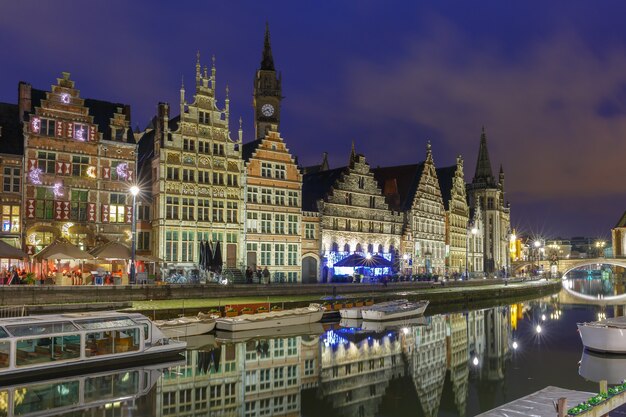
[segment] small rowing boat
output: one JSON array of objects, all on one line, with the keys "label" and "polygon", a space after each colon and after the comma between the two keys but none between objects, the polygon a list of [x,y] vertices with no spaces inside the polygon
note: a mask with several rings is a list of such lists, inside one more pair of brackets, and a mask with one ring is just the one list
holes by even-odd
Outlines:
[{"label": "small rowing boat", "polygon": [[579,333],[583,344],[586,349],[599,352],[605,352],[622,354],[626,354],[626,315],[620,317],[608,318],[604,320],[577,324]]},{"label": "small rowing boat", "polygon": [[362,309],[362,316],[364,320],[382,321],[385,320],[393,320],[422,315],[426,309],[429,303],[426,299],[422,301],[412,302],[406,302],[397,304],[378,307],[374,306]]},{"label": "small rowing boat", "polygon": [[349,308],[341,309],[340,314],[342,319],[362,319],[362,311],[365,309],[370,309],[377,308],[399,304],[407,303],[409,301],[406,299],[398,299],[400,300],[395,300],[378,303],[371,306],[366,306]]},{"label": "small rowing boat", "polygon": [[200,312],[197,316],[191,317],[184,317],[168,320],[158,320],[153,323],[167,336],[171,338],[196,336],[206,334],[212,331],[216,325],[216,319],[220,316],[211,314],[205,314]]},{"label": "small rowing boat", "polygon": [[253,314],[245,314],[240,316],[219,318],[216,321],[216,326],[218,330],[234,331],[251,330],[266,328],[299,325],[320,322],[325,310],[321,305],[312,303],[307,307]]}]

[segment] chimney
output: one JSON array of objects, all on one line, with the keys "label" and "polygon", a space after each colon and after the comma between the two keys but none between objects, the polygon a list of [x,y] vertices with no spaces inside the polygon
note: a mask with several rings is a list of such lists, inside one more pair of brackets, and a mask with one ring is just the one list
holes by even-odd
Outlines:
[{"label": "chimney", "polygon": [[32,103],[31,92],[32,88],[30,84],[21,81],[18,85],[18,100],[19,118],[20,122],[24,121],[25,114],[32,111]]}]

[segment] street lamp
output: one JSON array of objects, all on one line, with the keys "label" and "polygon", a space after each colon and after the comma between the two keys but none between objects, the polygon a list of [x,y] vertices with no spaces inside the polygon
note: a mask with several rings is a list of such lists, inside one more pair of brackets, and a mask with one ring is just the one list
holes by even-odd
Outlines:
[{"label": "street lamp", "polygon": [[130,278],[130,284],[135,284],[136,273],[135,264],[136,240],[136,216],[137,218],[136,209],[136,198],[140,191],[139,187],[136,185],[130,186],[130,192],[133,197],[132,212],[131,233],[132,237],[131,246],[131,255]]},{"label": "street lamp", "polygon": [[602,257],[604,253],[604,247],[606,243],[605,241],[596,241],[595,244],[596,249],[598,256],[598,257]]},{"label": "street lamp", "polygon": [[535,240],[533,244],[535,248],[536,267],[536,271],[538,275],[539,265],[539,260],[540,262],[539,255],[539,249],[541,246],[541,241],[537,239],[538,240]]}]

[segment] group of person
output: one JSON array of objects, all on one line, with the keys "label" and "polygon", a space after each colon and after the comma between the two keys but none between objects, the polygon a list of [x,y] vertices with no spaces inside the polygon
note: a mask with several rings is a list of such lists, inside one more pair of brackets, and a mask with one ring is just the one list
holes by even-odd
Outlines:
[{"label": "group of person", "polygon": [[271,275],[267,267],[267,265],[262,271],[260,267],[257,267],[255,272],[252,267],[248,266],[245,272],[246,283],[253,283],[254,278],[256,277],[259,283],[265,283],[269,285],[271,281],[270,277]]},{"label": "group of person", "polygon": [[10,269],[4,269],[0,275],[0,285],[18,285],[26,283],[26,274],[27,274],[25,269],[20,269],[14,266]]}]

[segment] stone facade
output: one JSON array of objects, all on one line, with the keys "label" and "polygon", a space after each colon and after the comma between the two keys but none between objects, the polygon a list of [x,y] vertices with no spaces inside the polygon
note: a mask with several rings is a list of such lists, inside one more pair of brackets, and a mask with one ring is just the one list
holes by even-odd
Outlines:
[{"label": "stone facade", "polygon": [[493,176],[488,151],[484,127],[481,136],[478,158],[475,174],[471,184],[468,184],[467,188],[471,207],[475,207],[480,202],[484,225],[485,226],[481,231],[483,239],[483,259],[484,271],[491,274],[502,274],[509,266],[509,243],[511,231],[510,222],[510,212],[509,205],[505,202],[504,189],[504,173],[501,166],[498,180]]},{"label": "stone facade", "polygon": [[198,267],[200,241],[212,242],[214,246],[220,242],[224,268],[240,268],[243,264],[243,228],[242,213],[244,204],[243,195],[244,168],[241,153],[242,130],[239,130],[239,140],[230,139],[228,87],[223,107],[218,106],[216,91],[216,71],[214,62],[209,76],[206,65],[202,71],[199,54],[196,63],[195,92],[191,105],[186,102],[184,85],[180,91],[180,114],[173,119],[169,119],[169,105],[161,103],[153,131],[146,132],[153,137],[154,148],[151,163],[153,207],[154,254],[165,262],[164,274],[180,273],[193,274]]},{"label": "stone facade", "polygon": [[258,267],[263,268],[267,267],[274,281],[301,282],[302,209],[301,205],[302,185],[302,176],[299,169],[279,133],[275,131],[276,125],[272,126],[265,137],[244,145],[243,151],[246,167],[246,265],[254,270]]},{"label": "stone facade", "polygon": [[318,211],[320,215],[320,240],[324,266],[322,273],[323,281],[332,270],[334,264],[353,253],[365,255],[378,254],[395,263],[399,255],[399,246],[402,234],[402,214],[391,210],[364,156],[356,154],[353,147],[348,166],[329,170],[324,170],[305,175],[303,189],[304,200],[303,209],[310,211]]},{"label": "stone facade", "polygon": [[23,132],[25,169],[22,179],[23,188],[25,244],[29,253],[34,254],[60,236],[83,249],[90,249],[104,241],[120,241],[127,244],[131,241],[130,226],[132,219],[132,199],[128,188],[135,182],[136,166],[136,144],[130,127],[130,107],[126,105],[82,98],[68,72],[63,74],[49,92],[34,89],[28,84],[20,83],[19,90],[20,119],[25,121]]},{"label": "stone facade", "polygon": [[321,272],[320,269],[321,260],[320,255],[321,251],[320,240],[320,221],[321,217],[319,212],[311,211],[302,211],[302,224],[301,233],[302,245],[301,249],[302,257],[302,283],[314,283],[319,281]]}]

